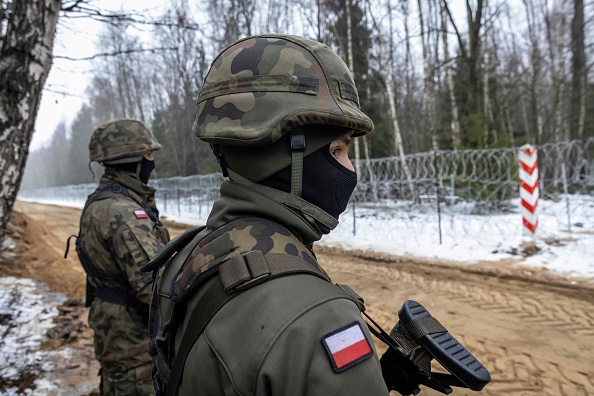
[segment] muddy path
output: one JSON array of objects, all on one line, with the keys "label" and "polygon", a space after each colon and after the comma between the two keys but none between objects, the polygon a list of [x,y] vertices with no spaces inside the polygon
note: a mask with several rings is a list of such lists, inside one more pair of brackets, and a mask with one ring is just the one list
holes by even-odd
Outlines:
[{"label": "muddy path", "polygon": [[[489,369],[493,380],[480,394],[529,396],[546,395],[594,395],[594,281],[586,279],[563,278],[544,270],[523,267],[513,262],[483,263],[468,265],[406,257],[397,257],[365,251],[344,251],[319,245],[316,254],[335,282],[348,284],[366,299],[367,312],[388,332],[397,319],[397,311],[405,300],[412,299],[422,303]],[[65,241],[68,236],[77,232],[80,210],[56,206],[17,202],[15,220],[24,230],[20,251],[14,261],[2,263],[2,272],[9,275],[33,278],[41,281],[72,299],[81,299],[84,295],[84,274],[74,254],[63,260]],[[91,362],[78,362],[81,371],[76,368],[56,374],[84,381],[96,381]],[[81,329],[78,346],[92,361],[91,333]],[[189,226],[165,221],[173,237],[182,232]],[[474,395],[478,393],[456,389],[453,395]],[[420,395],[436,395],[440,393],[424,389]]]}]

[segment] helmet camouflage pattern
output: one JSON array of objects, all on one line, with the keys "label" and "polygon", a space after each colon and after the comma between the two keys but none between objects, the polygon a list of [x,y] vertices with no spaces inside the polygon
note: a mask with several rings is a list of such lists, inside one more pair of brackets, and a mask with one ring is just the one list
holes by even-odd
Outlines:
[{"label": "helmet camouflage pattern", "polygon": [[136,162],[141,160],[143,155],[149,152],[161,149],[161,145],[158,142],[148,126],[142,122],[134,119],[117,118],[108,121],[100,125],[94,130],[89,144],[90,160],[103,163],[119,163]]},{"label": "helmet camouflage pattern", "polygon": [[352,74],[342,59],[324,44],[296,36],[262,35],[242,39],[228,47],[213,61],[200,93],[193,130],[200,139],[212,144],[248,146],[261,146],[273,143],[296,126],[313,125],[334,125],[354,132],[353,136],[365,135],[373,130],[373,123],[360,109],[358,94]]},{"label": "helmet camouflage pattern", "polygon": [[208,72],[199,96],[193,130],[200,139],[216,147],[215,154],[224,158],[227,166],[251,180],[257,182],[291,164],[289,133],[302,126],[306,137],[305,149],[303,155],[307,156],[347,132],[352,132],[352,136],[360,136],[373,132],[372,120],[360,110],[359,98],[352,74],[342,59],[324,44],[297,36],[265,34],[242,39],[223,50],[214,60]]}]

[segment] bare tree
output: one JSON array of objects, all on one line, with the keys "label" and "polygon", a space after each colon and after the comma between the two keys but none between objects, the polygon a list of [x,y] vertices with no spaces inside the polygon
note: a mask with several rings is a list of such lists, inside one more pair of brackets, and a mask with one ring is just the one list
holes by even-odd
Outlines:
[{"label": "bare tree", "polygon": [[449,54],[447,19],[447,12],[444,5],[441,10],[444,60],[446,79],[450,101],[451,113],[452,118],[451,123],[453,145],[454,149],[460,149],[462,145],[458,106],[456,100],[454,83],[452,71],[452,60]]},{"label": "bare tree", "polygon": [[[493,67],[491,57],[493,51],[495,55],[495,60],[497,59],[495,42],[490,17],[484,25],[485,29],[487,32],[486,36],[491,38],[493,43],[490,49],[488,45],[488,39],[486,39],[483,51],[483,66],[482,70],[483,78],[483,109],[484,127],[483,146],[488,146],[491,133],[493,134],[493,138],[496,142],[498,138],[496,128],[494,128],[494,123],[493,106],[491,101],[490,82],[493,70],[496,69],[496,65]],[[488,0],[485,0],[485,7],[488,11],[489,7]]]},{"label": "bare tree", "polygon": [[544,137],[543,107],[541,102],[543,86],[542,75],[542,70],[543,62],[539,43],[540,43],[539,35],[537,31],[537,24],[534,12],[534,6],[532,0],[523,0],[525,8],[528,27],[529,39],[531,46],[531,54],[532,78],[530,84],[530,91],[533,117],[534,121],[532,127],[536,132],[532,142],[534,144],[543,142]]},{"label": "bare tree", "polygon": [[[405,45],[404,66],[405,89],[404,96],[404,106],[409,112],[402,112],[404,116],[401,115],[399,121],[404,130],[410,132],[412,139],[407,139],[409,151],[412,144],[414,141],[414,150],[419,152],[420,142],[419,144],[420,135],[417,120],[412,117],[406,117],[407,113],[411,114],[411,111],[414,107],[414,69],[412,60],[411,41],[412,39],[409,24],[409,4],[407,0],[399,3],[403,19],[402,27],[404,28],[404,41]],[[388,47],[389,51],[389,61],[392,65],[394,61],[394,27],[391,2],[388,2],[388,9],[387,15],[389,19],[389,43]]]},{"label": "bare tree", "polygon": [[[348,67],[354,75],[353,51],[352,44],[352,32],[351,9],[351,0],[346,0],[346,9],[347,31],[347,51]],[[359,175],[361,171],[360,166],[360,148],[359,139],[355,139],[354,142],[355,162],[356,171]]]},{"label": "bare tree", "polygon": [[451,12],[449,8],[447,0],[443,0],[443,5],[450,19],[450,21],[455,30],[458,40],[460,50],[466,63],[467,72],[466,85],[467,83],[468,103],[470,114],[478,114],[479,110],[478,100],[479,84],[479,67],[481,47],[481,32],[483,20],[483,16],[484,0],[477,0],[475,9],[473,10],[469,0],[466,0],[468,35],[468,45],[459,32]]},{"label": "bare tree", "polygon": [[421,0],[417,0],[418,4],[419,20],[421,32],[420,31],[422,47],[424,71],[424,95],[426,99],[427,111],[426,111],[429,124],[429,129],[432,145],[432,149],[436,151],[440,149],[437,140],[435,123],[436,119],[435,110],[435,104],[434,69],[430,64],[428,45],[428,43],[430,32],[425,29],[426,24],[424,19],[423,6]]},{"label": "bare tree", "polygon": [[[402,167],[409,185],[409,189],[414,201],[417,201],[416,193],[414,187],[410,170],[406,161],[404,148],[399,124],[394,92],[393,71],[392,63],[389,61],[387,45],[379,24],[371,11],[370,0],[367,0],[368,14],[372,22],[375,31],[376,31],[379,48],[380,65],[382,69],[381,74],[386,90],[387,97],[388,97],[390,117],[392,123],[394,138],[394,147],[400,158]],[[390,6],[388,1],[388,8]]]},{"label": "bare tree", "polygon": [[572,48],[572,86],[571,109],[571,138],[584,139],[584,130],[586,107],[586,66],[585,47],[584,28],[585,24],[584,17],[584,4],[583,0],[574,0],[574,13],[572,21],[571,50]]},{"label": "bare tree", "polygon": [[0,120],[0,240],[3,238],[22,179],[23,169],[27,159],[42,91],[51,66],[55,31],[59,12],[62,4],[61,0],[17,0],[10,2],[2,1],[2,5],[10,10],[10,17],[0,22],[2,29],[0,57]]},{"label": "bare tree", "polygon": [[163,84],[159,89],[166,95],[166,102],[165,107],[160,109],[166,122],[163,128],[166,148],[173,151],[173,161],[176,175],[188,175],[203,172],[202,166],[205,158],[210,158],[208,146],[194,137],[191,131],[195,109],[195,101],[208,67],[203,34],[200,30],[188,30],[183,27],[184,23],[191,23],[191,14],[185,4],[178,2],[173,11],[181,22],[179,26],[159,27],[154,34],[162,47],[176,47],[173,51],[162,52],[160,58],[162,66]]},{"label": "bare tree", "polygon": [[208,9],[214,31],[211,39],[219,44],[219,49],[229,45],[243,36],[252,34],[252,25],[254,21],[256,2],[255,0],[209,0]]},{"label": "bare tree", "polygon": [[328,42],[329,33],[327,16],[328,12],[326,0],[296,0],[291,2],[298,6],[297,14],[301,16],[303,23],[306,27],[304,34],[312,37],[317,41],[324,43]]},{"label": "bare tree", "polygon": [[566,48],[565,44],[567,20],[566,16],[567,0],[562,0],[561,5],[562,9],[560,11],[554,10],[550,12],[546,3],[541,4],[543,14],[546,26],[546,34],[548,42],[548,49],[550,64],[550,69],[553,93],[552,114],[554,114],[553,135],[555,141],[569,140],[569,129],[565,127],[565,122],[563,112],[565,106],[566,80],[565,76],[566,62]]}]

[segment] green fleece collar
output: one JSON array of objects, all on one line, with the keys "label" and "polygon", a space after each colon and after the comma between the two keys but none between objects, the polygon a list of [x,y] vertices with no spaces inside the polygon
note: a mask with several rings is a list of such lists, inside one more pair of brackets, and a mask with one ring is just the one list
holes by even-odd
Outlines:
[{"label": "green fleece collar", "polygon": [[100,181],[99,188],[101,188],[109,184],[116,183],[128,188],[138,195],[141,200],[146,202],[150,202],[154,201],[155,189],[143,183],[137,175],[133,173],[121,171],[116,169],[106,168],[105,172]]},{"label": "green fleece collar", "polygon": [[[297,236],[304,245],[309,246],[320,239],[324,234],[317,223],[321,222],[331,230],[337,226],[338,222],[332,217],[313,205],[309,204],[306,210],[311,214],[306,214],[296,209],[295,205],[283,203],[279,197],[269,196],[259,188],[264,186],[253,183],[255,188],[241,184],[232,180],[224,182],[221,186],[221,196],[214,204],[210,215],[207,221],[207,227],[215,229],[221,227],[235,219],[243,217],[261,217],[278,223],[284,226]],[[292,195],[278,191],[278,192],[288,196]]]}]

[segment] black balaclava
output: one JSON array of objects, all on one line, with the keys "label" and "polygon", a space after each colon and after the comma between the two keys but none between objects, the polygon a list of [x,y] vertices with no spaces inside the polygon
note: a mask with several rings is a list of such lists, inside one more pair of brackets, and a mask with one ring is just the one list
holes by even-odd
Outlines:
[{"label": "black balaclava", "polygon": [[144,156],[140,162],[140,166],[139,177],[141,181],[145,184],[148,184],[149,179],[152,172],[155,168],[155,163],[154,159],[152,160],[147,160]]},{"label": "black balaclava", "polygon": [[[317,206],[332,216],[337,219],[342,212],[346,209],[349,199],[357,184],[357,177],[356,173],[348,169],[338,162],[329,151],[330,143],[303,159],[302,193],[301,198]],[[291,167],[289,166],[260,182],[262,184],[286,192],[291,192]]]},{"label": "black balaclava", "polygon": [[141,161],[137,162],[117,164],[106,164],[106,167],[132,173],[137,174],[142,182],[147,185],[152,172],[155,168],[155,160],[148,160],[143,157]]}]

